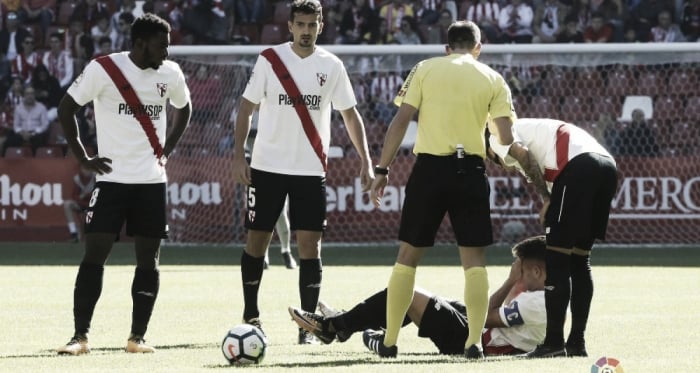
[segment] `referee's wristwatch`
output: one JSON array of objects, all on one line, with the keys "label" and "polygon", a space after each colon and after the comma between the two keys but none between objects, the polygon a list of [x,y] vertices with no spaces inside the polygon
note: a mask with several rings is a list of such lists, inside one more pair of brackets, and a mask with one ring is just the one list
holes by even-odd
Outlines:
[{"label": "referee's wristwatch", "polygon": [[389,168],[379,167],[381,166],[376,165],[374,168],[374,173],[377,175],[382,175],[387,176],[389,173]]}]

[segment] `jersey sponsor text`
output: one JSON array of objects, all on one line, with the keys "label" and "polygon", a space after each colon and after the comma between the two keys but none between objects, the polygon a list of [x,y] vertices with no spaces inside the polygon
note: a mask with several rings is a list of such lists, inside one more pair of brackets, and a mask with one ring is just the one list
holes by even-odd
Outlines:
[{"label": "jersey sponsor text", "polygon": [[138,107],[134,107],[125,103],[120,103],[118,107],[118,113],[121,115],[138,115],[145,114],[149,116],[153,120],[159,120],[161,112],[163,112],[163,105],[139,105]]},{"label": "jersey sponsor text", "polygon": [[322,95],[310,95],[290,96],[286,94],[279,94],[278,101],[278,105],[289,105],[293,106],[298,104],[302,104],[307,106],[309,110],[320,110],[320,104],[322,99]]}]

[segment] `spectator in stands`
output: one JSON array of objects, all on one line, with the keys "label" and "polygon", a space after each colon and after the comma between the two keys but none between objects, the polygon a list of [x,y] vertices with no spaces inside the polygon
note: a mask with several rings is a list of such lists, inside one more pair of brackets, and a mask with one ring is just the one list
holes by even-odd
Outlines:
[{"label": "spectator in stands", "polygon": [[633,24],[628,21],[625,25],[623,31],[622,42],[628,43],[647,42],[646,38],[642,38],[641,36],[637,34],[637,27]]},{"label": "spectator in stands", "polygon": [[640,0],[638,6],[635,7],[633,11],[628,11],[627,17],[629,22],[636,27],[636,32],[640,37],[645,39],[642,41],[648,41],[648,36],[652,27],[655,26],[658,20],[658,15],[664,10],[669,10],[671,5],[669,1],[663,0]]},{"label": "spectator in stands", "polygon": [[614,34],[613,41],[619,41],[622,37],[622,32],[624,28],[625,15],[623,13],[623,7],[622,0],[590,0],[590,11],[593,13],[602,13],[604,18],[613,28]]},{"label": "spectator in stands", "polygon": [[24,83],[20,78],[15,76],[16,77],[12,77],[10,87],[5,96],[4,103],[5,108],[9,123],[12,123],[14,114],[15,108],[21,104],[23,100],[24,90]]},{"label": "spectator in stands", "polygon": [[23,146],[27,145],[31,146],[33,153],[39,146],[45,146],[48,140],[49,130],[49,121],[47,117],[47,110],[45,106],[36,100],[34,87],[29,86],[24,89],[23,99],[22,103],[15,108],[13,119],[13,126],[14,132],[9,135],[6,141],[6,148],[12,146]]},{"label": "spectator in stands", "polygon": [[578,20],[576,16],[571,14],[566,17],[564,27],[560,33],[556,37],[556,43],[583,43],[584,41],[583,33],[578,29]]},{"label": "spectator in stands", "polygon": [[79,18],[84,22],[83,26],[85,27],[83,31],[88,31],[92,29],[92,27],[96,25],[99,19],[106,16],[109,20],[110,14],[109,10],[107,7],[106,3],[98,0],[84,0],[78,2],[73,11],[72,18]]},{"label": "spectator in stands", "polygon": [[131,36],[130,34],[131,26],[135,19],[134,15],[130,13],[125,12],[120,14],[117,28],[113,30],[111,37],[112,41],[112,50],[117,51],[127,51],[131,49]]},{"label": "spectator in stands", "polygon": [[43,56],[42,63],[47,69],[50,75],[56,78],[59,82],[62,92],[66,91],[73,80],[73,73],[74,69],[73,62],[70,51],[63,48],[64,42],[64,33],[54,32],[49,37],[49,49]]},{"label": "spectator in stands", "polygon": [[679,24],[673,23],[672,14],[669,10],[663,10],[658,15],[658,24],[651,28],[650,42],[684,42],[686,39],[681,30]]},{"label": "spectator in stands", "polygon": [[[94,26],[91,28],[90,33],[94,43],[94,53],[101,53],[100,48],[100,39],[103,37],[109,37],[112,33],[112,29],[110,24],[110,20],[108,15],[101,15]],[[111,50],[111,44],[110,47]]]},{"label": "spectator in stands", "polygon": [[251,24],[257,24],[263,22],[265,14],[265,0],[234,0],[235,18],[236,23]]},{"label": "spectator in stands", "polygon": [[62,91],[59,83],[57,79],[49,74],[48,70],[42,63],[33,69],[33,76],[31,82],[31,87],[34,87],[36,100],[43,104],[47,110],[47,117],[50,123],[56,119],[57,119],[57,110],[58,104],[62,95]]},{"label": "spectator in stands", "polygon": [[682,14],[682,18],[680,26],[682,31],[689,42],[697,41],[700,36],[700,0],[686,0],[683,6]]},{"label": "spectator in stands", "polygon": [[21,51],[21,44],[23,40],[30,36],[29,32],[23,27],[19,27],[20,23],[17,14],[13,12],[9,12],[7,15],[5,24],[0,33],[0,53],[3,54],[8,61],[12,61]]},{"label": "spectator in stands", "polygon": [[422,44],[422,43],[415,20],[412,16],[403,16],[401,23],[401,29],[394,34],[394,39],[400,44],[410,45],[411,44]]},{"label": "spectator in stands", "polygon": [[75,215],[81,213],[87,209],[95,183],[95,173],[84,167],[80,167],[80,171],[73,176],[73,189],[71,199],[65,199],[63,205],[70,236],[70,241],[78,243],[80,239],[78,227],[76,223]]},{"label": "spectator in stands", "polygon": [[94,44],[90,35],[85,30],[85,25],[84,21],[74,14],[71,17],[68,31],[66,37],[68,40],[67,44],[69,45],[74,66],[73,71],[78,72],[82,71],[87,62],[91,59],[94,53]]},{"label": "spectator in stands", "polygon": [[[122,4],[120,8],[110,16],[110,30],[114,30],[118,29],[119,25],[119,16],[123,13],[130,13],[134,16],[134,10],[136,6],[135,0],[122,0]],[[184,1],[186,0],[181,0]]]},{"label": "spectator in stands", "polygon": [[499,27],[502,33],[501,38],[501,43],[531,43],[533,35],[532,23],[533,21],[533,8],[522,0],[510,0],[509,4],[501,9],[499,16]]},{"label": "spectator in stands", "polygon": [[222,102],[221,99],[223,95],[219,78],[211,74],[207,65],[201,63],[194,75],[190,77],[187,81],[191,93],[192,107],[192,113],[191,120],[192,124],[205,125],[213,119],[214,115],[221,107]]},{"label": "spectator in stands", "polygon": [[552,43],[556,41],[556,37],[562,32],[565,27],[565,18],[569,10],[567,6],[558,0],[544,0],[540,5],[536,7],[533,20],[533,43]]},{"label": "spectator in stands", "polygon": [[412,5],[414,21],[417,24],[433,25],[437,22],[439,15],[439,9],[442,5],[442,1],[438,0],[413,0]]},{"label": "spectator in stands", "polygon": [[95,58],[108,55],[114,52],[112,49],[112,39],[108,36],[102,36],[98,41],[97,48],[94,53],[93,58]]},{"label": "spectator in stands", "polygon": [[632,118],[631,122],[627,125],[625,129],[620,132],[619,139],[619,155],[628,156],[655,157],[659,154],[659,149],[656,140],[654,131],[645,120],[645,113],[640,109],[634,109],[631,114]]},{"label": "spectator in stands", "polygon": [[3,54],[0,52],[0,103],[9,89],[12,79],[11,69],[11,65],[9,61],[5,59]]},{"label": "spectator in stands", "polygon": [[11,61],[11,73],[16,76],[19,76],[25,84],[31,82],[33,68],[42,63],[41,58],[41,54],[35,50],[35,40],[32,36],[28,36],[23,41],[20,49],[20,53]]},{"label": "spectator in stands", "polygon": [[612,41],[614,33],[612,25],[607,22],[602,13],[594,13],[591,17],[590,23],[584,31],[583,35],[585,43],[607,43]]},{"label": "spectator in stands", "polygon": [[363,36],[371,30],[376,24],[378,17],[377,12],[370,7],[366,0],[354,0],[353,5],[346,10],[342,15],[342,19],[339,25],[339,34],[337,43],[342,44],[360,44]]},{"label": "spectator in stands", "polygon": [[400,75],[393,71],[379,71],[372,80],[370,86],[370,96],[373,103],[373,117],[383,124],[388,125],[396,112],[397,108],[393,103],[393,99],[401,88],[404,81]]},{"label": "spectator in stands", "polygon": [[367,33],[363,37],[363,44],[377,44],[381,45],[388,44],[396,44],[392,33],[390,33],[388,28],[388,24],[384,18],[380,18],[374,27]]},{"label": "spectator in stands", "polygon": [[401,21],[404,16],[414,16],[412,5],[406,4],[406,0],[391,0],[380,8],[379,15],[387,24],[387,29],[392,33],[399,31],[401,27]]},{"label": "spectator in stands", "polygon": [[23,24],[39,22],[42,34],[42,35],[46,35],[48,29],[55,18],[56,0],[22,0],[20,9],[18,11],[18,17]]},{"label": "spectator in stands", "polygon": [[472,21],[478,25],[482,32],[482,42],[498,42],[500,39],[500,30],[498,26],[500,11],[500,7],[498,2],[494,0],[479,0],[475,3],[473,3],[467,8],[466,20]]}]

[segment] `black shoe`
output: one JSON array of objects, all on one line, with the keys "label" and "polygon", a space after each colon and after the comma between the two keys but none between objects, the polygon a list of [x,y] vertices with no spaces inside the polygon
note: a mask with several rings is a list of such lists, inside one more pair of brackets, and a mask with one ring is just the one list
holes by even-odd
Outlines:
[{"label": "black shoe", "polygon": [[397,355],[397,347],[396,345],[388,347],[384,345],[383,341],[384,339],[384,331],[377,331],[370,329],[368,329],[363,332],[363,342],[368,349],[383,358],[395,358]]},{"label": "black shoe", "polygon": [[299,328],[298,340],[298,344],[303,345],[316,345],[320,344],[319,340],[311,333],[301,328]]},{"label": "black shoe", "polygon": [[567,343],[565,347],[566,352],[566,356],[571,357],[588,357],[587,350],[586,352],[585,342],[581,342],[583,343]]},{"label": "black shoe", "polygon": [[483,350],[481,347],[476,344],[472,344],[469,348],[465,349],[465,356],[466,358],[471,360],[484,359],[484,355]]},{"label": "black shoe", "polygon": [[544,358],[565,357],[567,356],[567,352],[564,346],[559,346],[555,347],[542,344],[537,346],[536,349],[525,354],[518,355],[518,357],[529,358]]},{"label": "black shoe", "polygon": [[289,307],[288,310],[294,321],[303,329],[311,333],[323,343],[328,344],[332,343],[336,336],[334,332],[330,331],[330,322],[322,316],[293,307]]},{"label": "black shoe", "polygon": [[258,317],[254,317],[246,320],[244,318],[244,323],[252,325],[256,327],[266,336],[266,335],[262,327],[262,324],[259,318]]},{"label": "black shoe", "polygon": [[[321,313],[326,319],[331,319],[339,316],[346,311],[339,311],[335,309],[323,301],[322,300],[318,302],[318,309]],[[348,340],[352,335],[354,333],[346,330],[338,330],[338,326],[335,321],[329,320],[335,330],[336,335],[338,342],[344,342]]]},{"label": "black shoe", "polygon": [[287,269],[295,269],[297,266],[297,264],[290,251],[282,253],[282,255],[285,265]]},{"label": "black shoe", "polygon": [[80,242],[78,233],[71,233],[70,236],[69,242],[75,243],[79,243]]}]

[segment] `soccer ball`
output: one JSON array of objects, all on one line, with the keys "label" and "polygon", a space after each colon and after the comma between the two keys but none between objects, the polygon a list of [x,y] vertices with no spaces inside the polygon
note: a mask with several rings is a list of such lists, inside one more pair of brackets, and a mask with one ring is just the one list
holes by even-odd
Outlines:
[{"label": "soccer ball", "polygon": [[222,342],[221,348],[224,356],[229,363],[233,365],[254,364],[258,364],[264,360],[267,347],[267,339],[260,329],[250,324],[241,324],[230,329],[227,333]]},{"label": "soccer ball", "polygon": [[613,358],[609,357],[602,357],[596,361],[591,367],[591,373],[624,373],[624,370],[618,359]]}]

